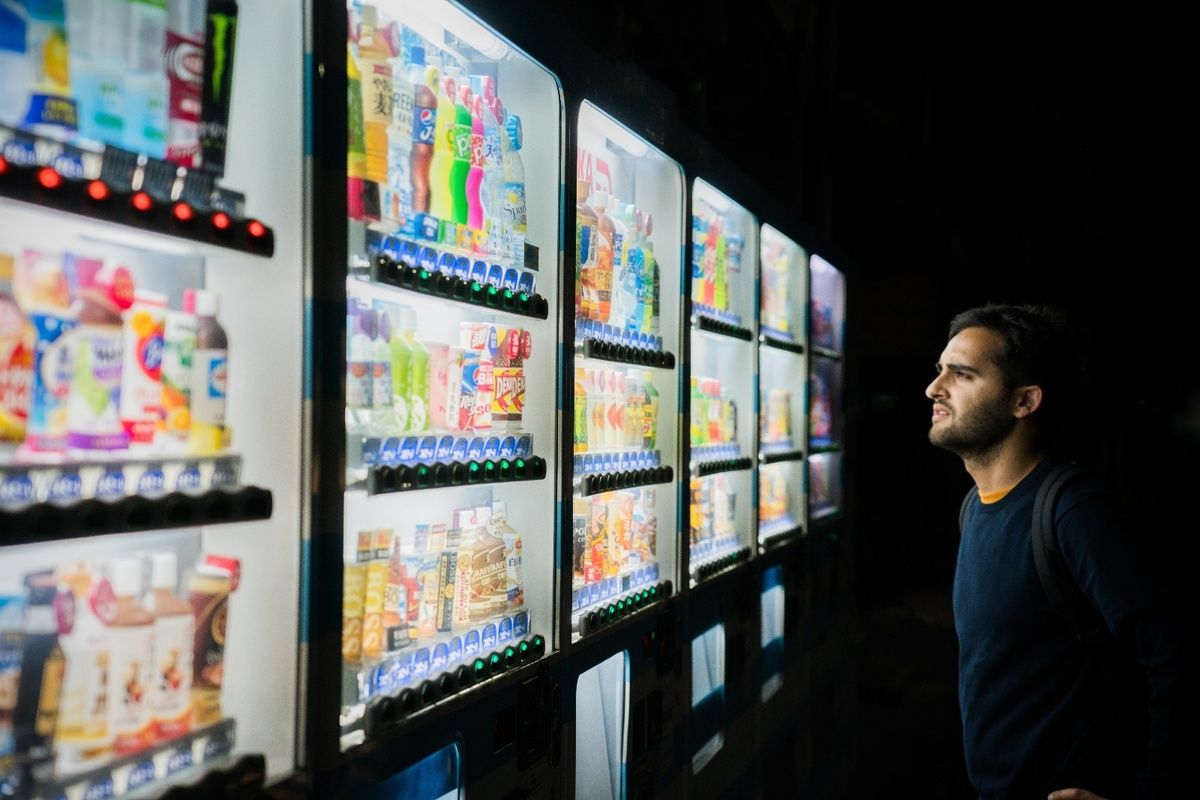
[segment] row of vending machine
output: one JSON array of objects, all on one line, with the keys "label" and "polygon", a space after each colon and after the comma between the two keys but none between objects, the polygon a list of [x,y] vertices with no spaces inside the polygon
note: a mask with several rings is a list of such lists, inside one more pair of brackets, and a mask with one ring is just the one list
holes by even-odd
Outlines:
[{"label": "row of vending machine", "polygon": [[[825,706],[812,675],[813,619],[836,590],[821,571],[843,532],[845,273],[791,213],[673,117],[672,98],[630,66],[606,63],[534,4],[413,0],[297,5],[175,1],[79,20],[76,3],[4,7],[0,155],[0,796],[37,797],[599,798],[768,796],[781,780],[816,781],[807,720]],[[111,52],[120,20],[157,42],[135,68]]]}]

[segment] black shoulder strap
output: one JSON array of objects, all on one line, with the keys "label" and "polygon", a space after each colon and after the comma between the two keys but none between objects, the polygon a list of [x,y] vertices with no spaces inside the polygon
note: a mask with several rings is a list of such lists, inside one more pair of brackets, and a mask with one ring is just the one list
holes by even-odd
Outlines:
[{"label": "black shoulder strap", "polygon": [[1034,502],[1032,534],[1032,552],[1040,581],[1052,607],[1066,618],[1079,641],[1085,644],[1092,644],[1102,640],[1104,632],[1097,613],[1079,587],[1067,567],[1060,550],[1055,527],[1057,501],[1066,485],[1085,470],[1077,464],[1067,461],[1052,468],[1040,486]]}]

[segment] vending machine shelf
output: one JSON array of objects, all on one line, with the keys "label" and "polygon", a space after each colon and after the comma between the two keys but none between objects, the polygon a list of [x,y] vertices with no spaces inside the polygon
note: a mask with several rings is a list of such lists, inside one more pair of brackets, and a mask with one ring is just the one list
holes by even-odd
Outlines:
[{"label": "vending machine shelf", "polygon": [[351,276],[358,272],[364,274],[374,283],[468,305],[490,312],[500,312],[538,319],[549,319],[549,301],[540,294],[504,284],[498,281],[486,281],[412,265],[396,260],[385,254],[378,254],[370,260],[369,268],[352,270]]},{"label": "vending machine shelf", "polygon": [[695,463],[692,469],[694,475],[703,477],[724,472],[742,471],[752,469],[753,461],[749,456],[731,459],[725,459]]},{"label": "vending machine shelf", "polygon": [[639,366],[645,366],[662,369],[674,369],[676,364],[675,356],[671,352],[640,347],[590,337],[577,342],[575,350],[577,356],[584,358],[608,361]]},{"label": "vending machine shelf", "polygon": [[367,704],[362,719],[362,734],[364,741],[376,739],[398,728],[411,716],[453,695],[463,692],[488,680],[538,660],[545,652],[545,637],[534,635],[445,671],[414,686],[402,688],[398,691],[373,697]]},{"label": "vending machine shelf", "polygon": [[698,312],[692,315],[692,323],[694,329],[708,333],[741,340],[753,343],[754,337],[753,331],[728,320],[719,319],[702,312]]},{"label": "vending machine shelf", "polygon": [[768,464],[786,461],[799,461],[804,459],[805,455],[804,450],[787,448],[781,449],[766,449],[766,444],[763,449],[759,454],[759,462],[762,464]]},{"label": "vending machine shelf", "polygon": [[229,758],[235,744],[235,720],[228,719],[189,733],[136,754],[118,759],[91,770],[34,786],[30,796],[35,800],[56,800],[60,798],[139,797],[162,796],[162,782],[168,780],[184,782],[199,779],[193,786],[168,789],[169,797],[206,797],[227,796],[224,790],[240,787],[251,793],[262,784],[265,777],[265,763],[261,756],[247,756],[233,761]]},{"label": "vending machine shelf", "polygon": [[[595,608],[581,614],[573,621],[573,631],[586,636],[670,597],[672,589],[671,581],[665,580],[611,599]],[[575,593],[586,593],[590,590],[585,587]]]},{"label": "vending machine shelf", "polygon": [[750,559],[751,551],[750,547],[742,547],[737,549],[709,559],[701,561],[692,565],[690,569],[697,580],[704,580]]},{"label": "vending machine shelf", "polygon": [[819,441],[812,441],[810,444],[810,454],[835,453],[841,451],[841,445],[835,442]]},{"label": "vending machine shelf", "polygon": [[842,356],[838,351],[815,345],[812,346],[812,351],[815,355],[832,360],[841,360]]},{"label": "vending machine shelf", "polygon": [[805,350],[803,345],[794,341],[780,338],[765,333],[759,335],[759,342],[763,345],[778,350],[786,351],[796,354],[803,354]]},{"label": "vending machine shelf", "polygon": [[619,472],[583,475],[574,477],[575,490],[584,497],[602,493],[651,485],[671,483],[674,479],[674,470],[668,465],[658,466]]},{"label": "vending machine shelf", "polygon": [[527,459],[521,458],[443,463],[420,463],[409,465],[371,467],[367,474],[366,487],[367,495],[487,484],[542,480],[547,476],[546,460],[538,456],[532,456]]},{"label": "vending machine shelf", "polygon": [[238,193],[219,188],[201,171],[189,171],[173,163],[113,148],[99,150],[85,149],[0,127],[0,196],[50,209],[182,240],[269,257],[274,253],[274,231],[259,220],[243,216],[241,209],[244,201]]},{"label": "vending machine shelf", "polygon": [[761,542],[763,551],[772,550],[794,540],[801,538],[804,533],[803,526],[798,525],[769,535],[764,537]]}]

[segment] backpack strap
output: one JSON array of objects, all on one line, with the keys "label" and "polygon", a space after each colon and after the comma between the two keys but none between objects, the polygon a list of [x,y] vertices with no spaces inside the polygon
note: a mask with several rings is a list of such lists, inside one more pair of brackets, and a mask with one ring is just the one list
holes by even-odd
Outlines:
[{"label": "backpack strap", "polygon": [[1095,644],[1103,638],[1104,630],[1096,612],[1068,569],[1060,549],[1055,525],[1057,501],[1067,484],[1085,471],[1081,466],[1071,461],[1054,466],[1040,486],[1034,502],[1032,536],[1032,553],[1039,578],[1052,607],[1067,620],[1079,641],[1086,645]]}]

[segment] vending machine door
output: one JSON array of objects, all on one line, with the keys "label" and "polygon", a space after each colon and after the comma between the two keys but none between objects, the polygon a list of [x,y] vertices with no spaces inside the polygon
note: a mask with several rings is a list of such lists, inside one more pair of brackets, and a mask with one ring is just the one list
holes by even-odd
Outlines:
[{"label": "vending machine door", "polygon": [[302,22],[300,12],[237,4],[179,3],[195,13],[171,14],[162,4],[26,3],[28,15],[3,19],[5,58],[18,51],[39,69],[5,71],[0,144],[0,687],[0,795],[37,798],[147,796],[178,786],[200,786],[212,798],[274,782],[295,768],[302,467],[303,261]]},{"label": "vending machine door", "polygon": [[807,348],[807,324],[808,258],[803,248],[770,225],[762,225],[760,267],[759,400],[760,408],[758,470],[758,543],[766,549],[803,535],[806,516],[805,471],[807,417],[806,412],[806,379],[809,356]]},{"label": "vending machine door", "polygon": [[682,342],[681,251],[683,239],[683,175],[678,164],[590,101],[579,106],[577,123],[576,192],[574,368],[571,626],[573,642],[670,595],[679,565],[677,481],[680,477],[678,356]]},{"label": "vending machine door", "polygon": [[808,512],[810,521],[827,519],[842,510],[843,409],[842,404],[843,350],[845,319],[845,278],[841,272],[820,255],[814,255],[810,261],[810,339],[812,346],[810,381],[808,484]]},{"label": "vending machine door", "polygon": [[687,440],[688,478],[689,580],[693,585],[746,560],[757,550],[753,501],[758,432],[755,387],[757,376],[755,257],[758,246],[758,224],[751,213],[699,177],[692,184],[688,330],[689,336],[686,375],[689,429]]},{"label": "vending machine door", "polygon": [[[340,682],[339,750],[348,764],[417,729],[454,727],[450,709],[467,710],[483,684],[515,687],[555,649],[560,396],[560,251],[564,111],[557,77],[460,6],[439,0],[385,0],[374,4],[348,2],[344,59],[348,105],[345,173],[347,250],[340,299],[345,317],[323,335],[343,337],[340,429],[344,494],[337,514],[342,533]],[[485,767],[467,751],[454,751],[465,786]],[[388,765],[410,775],[428,754],[415,748]]]}]

